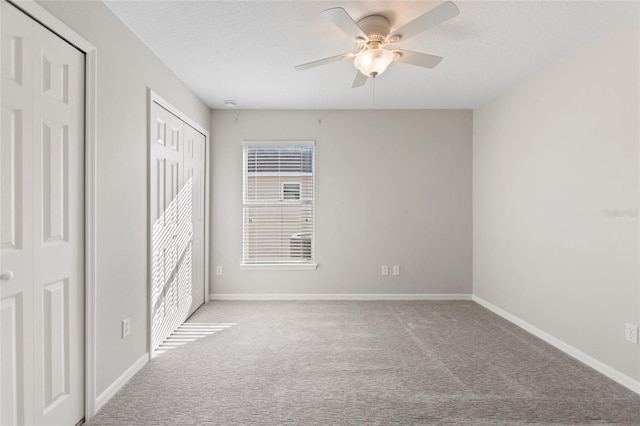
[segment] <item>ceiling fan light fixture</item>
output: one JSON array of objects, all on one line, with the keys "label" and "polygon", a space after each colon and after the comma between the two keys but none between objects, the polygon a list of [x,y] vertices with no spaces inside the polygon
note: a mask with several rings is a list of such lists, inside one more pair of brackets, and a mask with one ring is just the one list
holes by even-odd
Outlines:
[{"label": "ceiling fan light fixture", "polygon": [[[391,32],[389,19],[382,15],[367,15],[356,22],[342,7],[335,7],[325,10],[323,14],[357,45],[358,53],[346,53],[295,66],[296,70],[301,71],[349,58],[355,58],[353,64],[358,71],[351,87],[355,88],[362,87],[370,76],[374,78],[383,73],[392,61],[396,61],[425,68],[432,68],[440,63],[443,57],[400,49],[386,50],[381,47],[402,41],[459,15],[459,8],[451,1],[446,1]],[[373,79],[371,86],[373,88]]]},{"label": "ceiling fan light fixture", "polygon": [[364,51],[357,55],[354,61],[354,65],[360,72],[366,76],[370,76],[375,77],[383,73],[394,58],[394,54],[390,51],[381,48],[377,48]]}]

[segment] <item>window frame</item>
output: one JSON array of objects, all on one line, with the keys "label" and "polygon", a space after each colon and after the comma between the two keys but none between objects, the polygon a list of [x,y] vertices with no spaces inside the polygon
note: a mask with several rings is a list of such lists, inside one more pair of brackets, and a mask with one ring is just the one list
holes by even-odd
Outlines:
[{"label": "window frame", "polygon": [[[316,173],[315,161],[316,153],[316,145],[315,141],[309,140],[297,140],[293,141],[283,140],[272,141],[256,140],[242,140],[242,180],[243,178],[242,191],[242,260],[240,264],[240,270],[316,270],[318,265],[315,259],[315,243],[316,229],[315,224],[316,220],[315,207],[316,197],[315,193]],[[256,172],[249,172],[248,168],[247,147],[296,147],[294,146],[307,147],[312,147],[313,151],[311,166],[311,196],[310,200],[303,196],[303,192],[302,185],[300,185],[300,199],[292,200],[288,200],[302,203],[306,200],[311,203],[312,209],[312,222],[311,227],[312,231],[311,246],[311,252],[313,256],[309,261],[271,262],[246,262],[245,255],[245,212],[247,176]],[[281,202],[288,202],[284,198],[284,184],[297,183],[284,181],[280,186],[280,194]]]}]

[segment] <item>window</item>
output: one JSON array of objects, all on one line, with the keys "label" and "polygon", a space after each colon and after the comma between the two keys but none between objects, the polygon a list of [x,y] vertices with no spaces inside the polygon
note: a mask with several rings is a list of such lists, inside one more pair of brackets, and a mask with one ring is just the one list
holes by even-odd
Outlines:
[{"label": "window", "polygon": [[315,269],[313,253],[314,216],[314,142],[266,142],[244,141],[243,146],[244,153],[243,176],[243,267],[278,267],[308,269]]}]

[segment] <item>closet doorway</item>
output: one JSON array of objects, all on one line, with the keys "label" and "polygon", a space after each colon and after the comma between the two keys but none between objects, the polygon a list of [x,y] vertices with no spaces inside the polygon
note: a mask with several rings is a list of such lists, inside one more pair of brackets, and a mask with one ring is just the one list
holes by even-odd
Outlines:
[{"label": "closet doorway", "polygon": [[150,287],[149,291],[150,309],[150,353],[153,357],[159,345],[173,332],[200,306],[208,300],[207,225],[207,150],[208,132],[199,126],[155,93],[150,92],[149,128],[150,144],[149,182],[150,186],[149,208],[150,216]]},{"label": "closet doorway", "polygon": [[94,408],[94,282],[94,180],[95,66],[95,48],[34,2],[12,3],[2,0],[1,7],[2,47],[2,107],[0,155],[1,186],[0,225],[0,424],[54,424],[73,425],[92,415]]}]

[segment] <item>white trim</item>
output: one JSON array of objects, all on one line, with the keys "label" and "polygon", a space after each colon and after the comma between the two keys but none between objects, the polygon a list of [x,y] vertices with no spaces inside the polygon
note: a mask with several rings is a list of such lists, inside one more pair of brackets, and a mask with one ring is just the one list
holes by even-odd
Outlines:
[{"label": "white trim", "polygon": [[301,141],[289,141],[277,140],[273,141],[257,140],[242,140],[242,147],[251,146],[315,146],[315,140]]},{"label": "white trim", "polygon": [[[204,304],[209,303],[210,279],[210,235],[210,181],[210,151],[211,151],[209,131],[193,120],[172,104],[149,87],[148,89],[147,122],[147,129],[148,147],[152,146],[151,133],[151,110],[153,102],[155,102],[188,125],[205,136],[205,165],[204,190],[205,194],[204,231]],[[151,254],[151,238],[149,237],[147,243],[148,271],[148,302],[147,347],[149,360],[153,357],[152,345],[152,326],[153,322],[151,304],[151,279],[152,275]],[[147,160],[147,216],[149,236],[152,236],[151,209],[150,202],[151,180],[151,176],[149,175],[151,156],[149,153]]]},{"label": "white trim", "polygon": [[148,361],[151,361],[153,354],[153,326],[151,281],[153,276],[152,273],[152,232],[153,225],[151,219],[151,197],[152,185],[150,173],[152,157],[151,159],[152,133],[151,121],[152,113],[152,107],[154,100],[153,92],[148,88],[147,105],[147,161],[146,165],[147,191],[147,229],[148,233],[147,242],[147,272],[148,276],[147,289],[147,331],[146,329],[147,345]]},{"label": "white trim", "polygon": [[284,263],[280,264],[276,263],[268,264],[256,264],[240,263],[240,270],[316,270],[318,265],[315,263]]},{"label": "white trim", "polygon": [[96,413],[96,305],[96,228],[97,224],[96,215],[96,192],[97,106],[97,48],[33,0],[10,0],[10,3],[77,48],[85,54],[85,179],[85,321],[85,421],[91,419]]},{"label": "white trim", "polygon": [[598,360],[542,330],[506,311],[473,294],[472,300],[482,306],[553,346],[611,379],[640,395],[640,382]]},{"label": "white trim", "polygon": [[[207,137],[207,142],[209,142],[209,131],[193,120],[168,101],[153,90],[149,88],[148,91],[150,103],[154,101],[187,124]],[[207,152],[204,153],[207,155]]]},{"label": "white trim", "polygon": [[34,0],[8,0],[9,2],[58,35],[66,41],[85,53],[97,50],[94,46],[59,19],[42,7]]},{"label": "white trim", "polygon": [[205,156],[205,175],[204,179],[205,203],[205,215],[204,232],[205,236],[204,245],[204,302],[206,305],[209,301],[209,293],[211,290],[210,284],[211,280],[210,273],[211,258],[210,251],[211,226],[210,219],[211,215],[210,211],[211,205],[210,206],[211,190],[210,186],[211,182],[211,157],[213,149],[210,139],[209,131],[206,129],[204,134],[206,139]]},{"label": "white trim", "polygon": [[234,294],[224,293],[214,293],[209,295],[210,300],[264,301],[295,301],[316,300],[320,301],[324,300],[365,301],[385,300],[390,301],[396,300],[400,301],[409,300],[472,300],[472,294],[352,294],[348,293],[328,294],[274,294],[270,293],[256,294],[252,294],[238,293]]},{"label": "white trim", "polygon": [[97,216],[97,123],[97,50],[85,52],[86,58],[85,82],[86,100],[85,131],[86,136],[85,149],[85,272],[86,279],[85,290],[85,338],[86,352],[85,369],[86,373],[85,422],[93,417],[97,411],[96,404],[96,356],[97,332],[96,328],[97,296]]},{"label": "white trim", "polygon": [[145,353],[119,377],[101,394],[100,394],[96,400],[96,411],[102,408],[111,398],[149,362],[149,354]]}]

